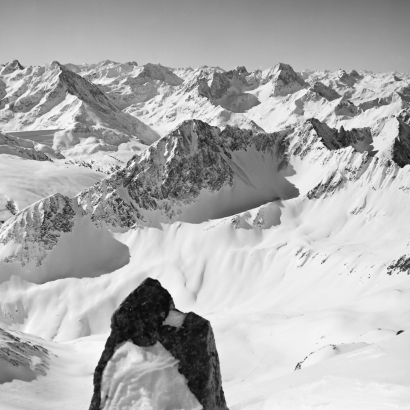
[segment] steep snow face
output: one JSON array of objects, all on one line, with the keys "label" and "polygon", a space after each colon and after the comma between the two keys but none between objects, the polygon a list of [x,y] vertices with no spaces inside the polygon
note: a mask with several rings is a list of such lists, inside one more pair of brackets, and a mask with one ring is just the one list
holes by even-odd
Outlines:
[{"label": "steep snow face", "polygon": [[96,86],[57,62],[45,66],[28,67],[24,69],[17,68],[13,71],[3,69],[0,79],[4,85],[2,99],[0,103],[0,120],[2,129],[11,131],[47,129],[61,129],[55,134],[53,146],[55,150],[61,151],[75,145],[80,144],[82,139],[92,136],[100,140],[102,145],[107,144],[116,146],[135,137],[146,143],[151,143],[159,137],[155,132],[135,118],[121,111],[113,101],[109,98]]},{"label": "steep snow face", "polygon": [[101,389],[101,410],[114,410],[118,409],[129,410],[137,408],[164,410],[171,408],[191,410],[199,410],[203,408],[188,387],[186,379],[178,371],[178,361],[158,342],[152,347],[140,347],[130,342],[126,342],[118,347],[104,370]]}]

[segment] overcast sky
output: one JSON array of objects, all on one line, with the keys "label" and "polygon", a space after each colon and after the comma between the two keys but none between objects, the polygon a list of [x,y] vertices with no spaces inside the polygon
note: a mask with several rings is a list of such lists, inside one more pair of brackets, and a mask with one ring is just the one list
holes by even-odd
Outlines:
[{"label": "overcast sky", "polygon": [[375,71],[410,71],[410,0],[119,0],[0,0],[0,64],[15,58],[25,65],[42,64],[57,60],[63,63],[92,63],[107,59],[123,62],[132,61],[142,64],[149,62],[175,67],[210,65],[229,69],[243,64],[250,70],[269,67],[281,61],[290,64],[296,69],[367,69]]}]

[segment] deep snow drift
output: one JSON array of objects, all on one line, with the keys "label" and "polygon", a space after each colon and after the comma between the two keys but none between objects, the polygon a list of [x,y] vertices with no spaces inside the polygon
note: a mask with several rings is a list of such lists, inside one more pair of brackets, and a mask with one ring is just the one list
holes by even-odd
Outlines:
[{"label": "deep snow drift", "polygon": [[[96,86],[121,113],[135,116],[162,136],[153,143],[130,133],[128,140],[109,151],[88,151],[80,144],[73,144],[67,151],[54,149],[55,132],[46,150],[36,141],[3,132],[0,142],[0,208],[3,223],[0,229],[0,324],[9,340],[16,336],[23,341],[25,358],[0,386],[1,409],[87,409],[92,393],[92,374],[109,332],[110,317],[121,301],[147,277],[158,278],[182,311],[193,311],[210,320],[215,333],[228,408],[233,409],[410,409],[410,344],[409,336],[410,286],[409,169],[410,157],[409,74],[347,71],[295,73],[286,63],[250,74],[243,66],[227,72],[219,68],[171,69],[156,65],[121,64],[108,61],[96,65],[64,66]],[[2,66],[0,73],[5,92],[28,70],[15,63]],[[35,372],[31,345],[46,349],[43,372]],[[18,131],[8,120],[0,122],[3,130]],[[21,123],[18,130],[36,130]],[[39,152],[51,160],[41,160]]]}]

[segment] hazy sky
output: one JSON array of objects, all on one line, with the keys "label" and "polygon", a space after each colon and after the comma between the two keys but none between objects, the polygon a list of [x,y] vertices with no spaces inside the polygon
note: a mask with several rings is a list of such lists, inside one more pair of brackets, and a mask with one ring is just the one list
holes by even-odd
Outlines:
[{"label": "hazy sky", "polygon": [[106,59],[123,62],[134,61],[143,64],[150,62],[176,67],[211,65],[229,69],[242,64],[250,70],[269,67],[278,62],[290,63],[297,71],[304,68],[321,69],[367,69],[375,71],[410,71],[410,0],[119,0],[0,0],[0,63],[16,58],[24,65],[42,64],[57,60],[63,63],[97,62]]}]

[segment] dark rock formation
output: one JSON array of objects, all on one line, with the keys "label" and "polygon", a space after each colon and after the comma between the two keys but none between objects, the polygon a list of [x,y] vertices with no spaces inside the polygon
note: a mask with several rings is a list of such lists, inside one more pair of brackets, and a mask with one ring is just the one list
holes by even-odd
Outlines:
[{"label": "dark rock formation", "polygon": [[335,113],[336,115],[345,116],[354,116],[358,114],[358,109],[351,101],[347,100],[342,100],[335,108]]},{"label": "dark rock formation", "polygon": [[399,258],[391,263],[390,264],[387,268],[387,273],[388,275],[392,275],[394,271],[396,274],[403,273],[407,273],[407,275],[410,275],[410,258],[408,255],[404,255]]},{"label": "dark rock formation", "polygon": [[210,322],[191,312],[187,314],[182,324],[178,327],[163,324],[171,311],[176,312],[172,297],[161,285],[159,281],[148,278],[123,301],[111,318],[111,333],[107,341],[102,355],[94,373],[94,390],[90,410],[99,410],[101,403],[101,392],[103,371],[119,345],[127,341],[131,341],[141,347],[149,347],[158,342],[179,361],[178,370],[186,379],[189,388],[202,406],[204,410],[223,410],[227,409],[222,386],[218,356]]},{"label": "dark rock formation", "polygon": [[[357,72],[353,70],[349,75],[345,70],[339,70],[339,81],[343,84],[349,87],[354,87],[357,81],[357,78],[360,77]],[[356,73],[357,75],[357,76],[355,75]]]},{"label": "dark rock formation", "polygon": [[390,104],[392,100],[392,99],[391,95],[390,97],[386,97],[373,99],[368,101],[366,101],[358,105],[358,108],[364,111],[371,109],[376,107],[376,108]]},{"label": "dark rock formation", "polygon": [[326,86],[326,85],[319,81],[318,81],[316,82],[315,82],[312,88],[314,92],[315,92],[322,97],[328,100],[328,101],[332,101],[341,97],[342,96],[335,91],[335,90],[330,87]]},{"label": "dark rock formation", "polygon": [[[5,244],[9,242],[19,243],[22,245],[20,251],[5,258],[2,262],[9,262],[20,261],[22,266],[33,261],[37,267],[41,265],[41,262],[47,257],[47,251],[52,249],[57,243],[63,233],[67,233],[72,231],[74,224],[75,213],[73,201],[69,198],[60,194],[55,194],[39,201],[18,213],[7,221],[1,228],[0,244]],[[20,227],[20,231],[15,229],[16,225]]]},{"label": "dark rock formation", "polygon": [[410,126],[404,122],[399,118],[397,118],[398,122],[398,135],[394,142],[392,149],[392,160],[402,168],[410,163]]},{"label": "dark rock formation", "polygon": [[23,337],[17,332],[11,331],[6,331],[0,327],[0,384],[10,382],[16,379],[28,382],[33,380],[40,376],[46,376],[49,366],[49,351],[42,346],[34,343],[30,340]]},{"label": "dark rock formation", "polygon": [[211,82],[208,86],[207,78],[203,76],[198,79],[198,86],[199,84],[198,93],[199,95],[207,98],[213,100],[221,98],[226,94],[231,85],[230,81],[225,73],[217,72],[213,72]]},{"label": "dark rock formation", "polygon": [[[336,150],[352,146],[357,151],[362,152],[365,150],[363,146],[361,149],[357,146],[367,140],[370,144],[373,140],[370,128],[366,127],[357,129],[345,130],[343,126],[338,130],[330,127],[325,123],[320,121],[315,118],[311,118],[306,121],[306,123],[311,124],[313,128],[324,145],[330,150]],[[369,153],[372,154],[372,146],[368,146]]]}]

